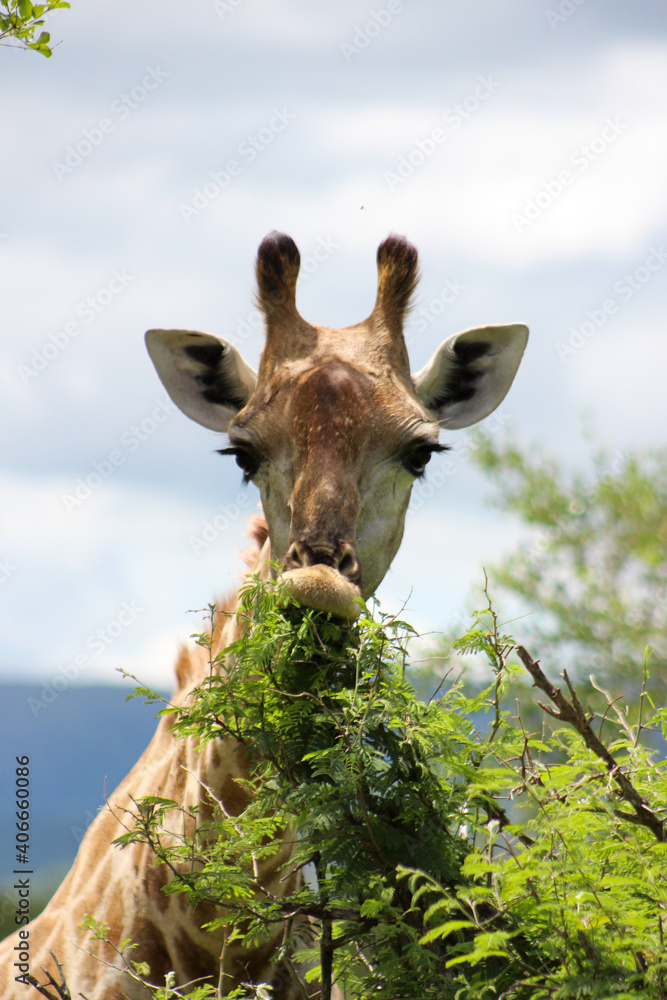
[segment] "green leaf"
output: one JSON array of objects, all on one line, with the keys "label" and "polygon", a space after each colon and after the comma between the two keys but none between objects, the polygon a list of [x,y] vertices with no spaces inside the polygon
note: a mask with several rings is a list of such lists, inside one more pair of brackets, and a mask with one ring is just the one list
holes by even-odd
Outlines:
[{"label": "green leaf", "polygon": [[475,927],[474,923],[468,920],[451,920],[428,931],[420,939],[420,944],[428,944],[435,940],[446,937],[450,934],[461,929]]}]

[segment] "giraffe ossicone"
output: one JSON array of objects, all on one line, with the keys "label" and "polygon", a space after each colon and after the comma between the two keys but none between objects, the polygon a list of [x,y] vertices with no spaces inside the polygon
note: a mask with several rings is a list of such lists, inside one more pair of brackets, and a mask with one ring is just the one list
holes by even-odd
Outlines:
[{"label": "giraffe ossicone", "polygon": [[[359,597],[368,598],[383,579],[399,546],[412,486],[434,453],[440,451],[439,429],[466,427],[484,418],[499,405],[512,384],[527,342],[528,329],[521,324],[481,327],[448,337],[422,370],[411,376],[403,332],[404,320],[417,279],[417,251],[402,237],[390,236],[378,247],[378,282],[375,306],[366,321],[340,330],[312,324],[300,317],[295,304],[300,255],[290,237],[273,232],[260,244],[257,260],[258,301],[265,317],[266,341],[256,373],[231,343],[211,334],[185,330],[151,330],[145,335],[149,354],[171,399],[194,421],[230,436],[224,453],[234,455],[246,479],[258,486],[267,523],[254,526],[258,550],[249,570],[268,576],[277,560],[281,576],[299,603],[349,620],[357,617]],[[224,927],[210,933],[202,928],[216,916],[210,904],[189,908],[181,896],[163,894],[169,875],[164,866],[155,867],[149,845],[136,842],[119,851],[111,843],[123,833],[127,815],[141,796],[158,795],[181,806],[165,816],[165,835],[182,836],[183,808],[207,820],[217,800],[234,816],[247,805],[242,758],[229,738],[197,748],[193,740],[175,739],[164,717],[150,745],[89,827],[71,871],[43,913],[29,925],[29,947],[17,933],[0,944],[0,995],[4,1000],[37,999],[39,992],[27,983],[18,955],[29,952],[29,974],[46,983],[44,969],[60,981],[53,953],[63,969],[72,996],[85,995],[88,1000],[147,1000],[150,992],[126,972],[116,950],[128,938],[138,945],[127,957],[150,967],[149,981],[159,986],[173,968],[178,986],[197,980],[220,984],[221,996],[242,982],[273,983],[275,1000],[304,997],[289,968],[272,959],[282,933],[252,952],[226,940]],[[181,651],[173,704],[183,705],[208,672],[208,659],[199,648]],[[264,887],[279,896],[291,889],[283,871],[292,851],[288,842],[262,874]],[[95,942],[79,926],[86,912],[109,926],[109,943]],[[233,616],[215,630],[212,657],[236,638],[238,626]],[[234,597],[225,608],[232,612],[238,604]],[[320,995],[312,984],[312,1000]]]}]

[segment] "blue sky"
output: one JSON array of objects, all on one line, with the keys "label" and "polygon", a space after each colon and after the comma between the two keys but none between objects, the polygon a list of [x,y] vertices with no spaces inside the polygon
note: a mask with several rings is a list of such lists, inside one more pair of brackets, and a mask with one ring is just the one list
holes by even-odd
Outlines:
[{"label": "blue sky", "polygon": [[[663,441],[667,413],[665,311],[667,260],[667,10],[649,0],[512,0],[474,3],[325,0],[209,0],[181,5],[96,0],[53,17],[51,35],[62,40],[51,59],[1,48],[3,154],[0,241],[2,291],[0,613],[3,640],[0,679],[68,683],[114,682],[118,665],[168,688],[177,643],[198,626],[193,610],[236,585],[247,517],[257,502],[233,461],[213,454],[220,440],[170,407],[143,346],[143,332],[156,325],[200,329],[228,337],[256,364],[263,341],[253,300],[253,264],[258,241],[274,227],[293,235],[304,261],[297,302],[304,317],[332,327],[357,322],[370,312],[375,295],[375,249],[390,230],[405,234],[421,251],[422,281],[406,333],[414,370],[420,369],[443,338],[459,328],[525,320],[532,336],[516,383],[486,432],[539,442],[575,463],[583,461],[582,413],[613,452]],[[446,625],[463,606],[471,586],[517,539],[518,526],[483,504],[488,489],[466,458],[476,438],[473,430],[450,433],[455,473],[434,475],[413,502],[402,548],[379,594],[387,611],[407,603],[411,620],[425,631]]]}]

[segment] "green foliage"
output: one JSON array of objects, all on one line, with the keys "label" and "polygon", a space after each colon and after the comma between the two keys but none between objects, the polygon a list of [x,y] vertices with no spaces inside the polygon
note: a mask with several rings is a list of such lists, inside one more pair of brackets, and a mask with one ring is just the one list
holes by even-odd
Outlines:
[{"label": "green foliage", "polygon": [[[222,907],[212,926],[224,925],[250,948],[264,941],[280,922],[287,927],[282,956],[292,962],[315,960],[326,998],[334,980],[351,1000],[474,1000],[500,997],[521,1000],[666,996],[667,849],[665,842],[666,766],[644,745],[647,731],[667,725],[667,712],[657,711],[648,726],[615,709],[620,735],[609,748],[600,742],[571,685],[568,699],[552,686],[536,662],[501,629],[490,600],[458,645],[486,655],[492,683],[472,698],[456,685],[426,703],[417,699],[406,677],[406,642],[412,631],[403,623],[365,613],[352,628],[344,628],[323,615],[293,607],[275,586],[255,582],[243,595],[244,632],[186,710],[169,709],[177,733],[204,745],[211,740],[234,740],[248,761],[248,806],[238,815],[227,814],[222,803],[216,817],[179,843],[161,835],[161,821],[174,804],[155,797],[140,801],[134,831],[120,840],[145,840],[175,873],[167,892],[186,892],[192,904],[205,899]],[[563,723],[549,738],[531,734],[506,705],[515,677],[525,669],[552,703],[548,711]],[[272,894],[262,885],[261,867],[283,850],[286,835],[295,852],[284,868],[305,873],[284,897]],[[261,996],[258,986],[241,988],[240,997]]]},{"label": "green foliage", "polygon": [[567,668],[590,703],[601,707],[607,699],[595,690],[594,683],[619,692],[636,706],[644,684],[645,647],[651,647],[645,697],[663,701],[667,670],[667,449],[594,454],[589,475],[569,475],[560,463],[537,449],[528,453],[511,444],[497,444],[488,439],[476,449],[473,458],[494,483],[493,504],[518,516],[527,528],[525,541],[499,566],[489,570],[495,592],[502,591],[505,605],[511,600],[518,614],[530,615],[521,624],[551,670]]},{"label": "green foliage", "polygon": [[[0,0],[0,44],[11,47],[33,50],[42,54],[48,58],[52,55],[49,32],[43,31],[36,37],[37,29],[43,25],[45,16],[55,10],[69,8],[70,4],[64,0],[48,0],[43,4],[34,4],[28,0]],[[7,40],[13,39],[14,43]]]}]

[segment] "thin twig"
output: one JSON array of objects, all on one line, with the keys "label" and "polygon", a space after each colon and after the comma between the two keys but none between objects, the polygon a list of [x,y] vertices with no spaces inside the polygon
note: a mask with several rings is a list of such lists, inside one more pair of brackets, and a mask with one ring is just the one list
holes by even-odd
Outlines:
[{"label": "thin twig", "polygon": [[50,954],[57,968],[61,981],[59,985],[49,971],[40,965],[41,970],[48,977],[49,983],[57,992],[57,997],[48,991],[45,985],[39,983],[32,975],[28,974],[27,978],[30,984],[40,993],[49,1000],[71,1000],[71,993],[66,982],[62,967],[59,962],[54,953],[50,950]]}]

